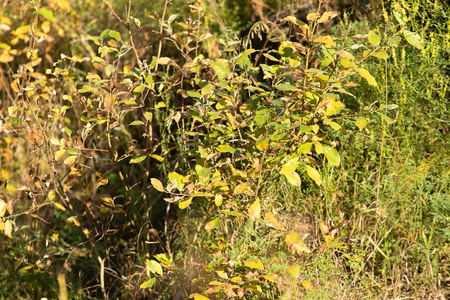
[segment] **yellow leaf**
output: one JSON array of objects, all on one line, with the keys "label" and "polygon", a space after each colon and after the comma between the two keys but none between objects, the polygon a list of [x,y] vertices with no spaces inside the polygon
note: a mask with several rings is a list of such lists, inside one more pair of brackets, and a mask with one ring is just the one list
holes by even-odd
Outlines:
[{"label": "yellow leaf", "polygon": [[288,267],[288,271],[294,278],[298,278],[300,275],[300,266],[297,264],[293,265]]},{"label": "yellow leaf", "polygon": [[256,148],[260,150],[261,151],[263,151],[268,147],[269,143],[269,138],[260,138],[256,143]]},{"label": "yellow leaf", "polygon": [[11,84],[11,86],[14,92],[19,93],[20,89],[20,82],[19,78],[15,79]]},{"label": "yellow leaf", "polygon": [[320,13],[309,13],[307,16],[307,20],[309,21],[313,21],[317,20],[320,16]]},{"label": "yellow leaf", "polygon": [[205,230],[210,231],[218,226],[220,222],[220,220],[221,219],[217,218],[209,222],[205,225]]},{"label": "yellow leaf", "polygon": [[263,263],[259,260],[251,260],[247,261],[243,261],[245,266],[250,267],[248,268],[259,269],[264,269],[264,267]]},{"label": "yellow leaf", "polygon": [[297,243],[300,242],[300,239],[298,235],[295,231],[292,231],[286,236],[285,241],[288,245],[292,245]]},{"label": "yellow leaf", "polygon": [[306,168],[308,176],[312,178],[315,182],[316,184],[320,186],[322,182],[320,173],[314,168],[313,168],[308,165],[306,165]]},{"label": "yellow leaf", "polygon": [[251,285],[246,287],[247,289],[252,291],[253,292],[260,293],[262,292],[262,288],[258,285]]},{"label": "yellow leaf", "polygon": [[299,242],[293,245],[292,246],[292,250],[298,254],[299,255],[303,254],[304,252],[307,253],[311,253],[311,251],[303,242],[299,241]]},{"label": "yellow leaf", "polygon": [[217,275],[221,278],[224,279],[228,279],[228,277],[227,273],[221,270],[216,270]]},{"label": "yellow leaf", "polygon": [[235,276],[237,277],[233,277],[229,280],[234,283],[240,284],[244,283],[244,282],[241,277]]},{"label": "yellow leaf", "polygon": [[180,209],[184,209],[188,207],[190,205],[193,198],[191,197],[186,198],[188,199],[179,202],[178,205]]},{"label": "yellow leaf", "polygon": [[323,23],[328,21],[334,18],[340,14],[339,12],[335,11],[325,11],[317,22],[319,23]]},{"label": "yellow leaf", "polygon": [[7,206],[5,201],[4,200],[0,200],[0,218],[4,216],[6,212]]},{"label": "yellow leaf", "polygon": [[215,197],[215,205],[218,206],[218,207],[222,205],[223,201],[223,196],[220,194],[216,194]]},{"label": "yellow leaf", "polygon": [[367,81],[369,85],[377,86],[377,83],[374,77],[366,70],[362,68],[358,68],[356,69],[362,78],[363,77]]},{"label": "yellow leaf", "polygon": [[267,212],[265,215],[265,219],[268,223],[267,225],[270,227],[272,227],[279,230],[284,231],[286,230],[282,223],[279,222],[274,216],[271,212]]},{"label": "yellow leaf", "polygon": [[331,36],[327,35],[328,36],[322,36],[318,38],[317,38],[313,41],[317,43],[322,43],[327,45],[328,46],[332,47],[336,46],[336,42],[334,42]]},{"label": "yellow leaf", "polygon": [[250,206],[248,210],[249,216],[252,221],[256,221],[255,220],[260,218],[261,212],[261,206],[259,200],[260,199],[256,199]]},{"label": "yellow leaf", "polygon": [[293,172],[285,173],[283,174],[289,183],[294,186],[301,186],[301,180],[298,174],[294,170]]},{"label": "yellow leaf", "polygon": [[153,187],[157,190],[161,192],[164,192],[164,188],[162,184],[159,180],[155,178],[151,178],[151,183]]},{"label": "yellow leaf", "polygon": [[314,290],[315,288],[312,282],[308,281],[301,281],[303,287],[307,290]]},{"label": "yellow leaf", "polygon": [[194,298],[194,300],[211,300],[207,297],[199,294],[197,293],[193,293],[195,294],[192,294],[188,297],[190,298]]},{"label": "yellow leaf", "polygon": [[55,161],[59,161],[64,155],[66,152],[66,150],[64,149],[62,149],[55,152]]},{"label": "yellow leaf", "polygon": [[66,210],[64,206],[59,203],[55,202],[54,201],[53,206],[54,206],[58,209],[64,211]]},{"label": "yellow leaf", "polygon": [[243,194],[247,189],[248,185],[247,182],[244,182],[235,187],[234,192],[235,195]]},{"label": "yellow leaf", "polygon": [[77,226],[80,226],[80,222],[78,220],[76,216],[71,216],[73,217],[69,217],[67,220],[68,222],[73,223]]},{"label": "yellow leaf", "polygon": [[69,165],[74,164],[76,161],[78,157],[79,156],[73,155],[75,156],[70,156],[64,160],[64,164]]},{"label": "yellow leaf", "polygon": [[12,238],[12,222],[9,220],[8,219],[5,223],[4,234],[10,238]]}]

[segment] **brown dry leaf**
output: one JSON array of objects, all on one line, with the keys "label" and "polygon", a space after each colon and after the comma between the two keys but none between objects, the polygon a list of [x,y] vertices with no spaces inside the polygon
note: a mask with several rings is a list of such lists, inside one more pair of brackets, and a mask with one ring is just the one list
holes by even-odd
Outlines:
[{"label": "brown dry leaf", "polygon": [[114,103],[114,96],[110,94],[107,94],[104,101],[104,105],[106,110],[111,111],[112,108]]},{"label": "brown dry leaf", "polygon": [[322,233],[324,235],[328,234],[329,232],[328,226],[322,221],[320,221],[319,226]]}]

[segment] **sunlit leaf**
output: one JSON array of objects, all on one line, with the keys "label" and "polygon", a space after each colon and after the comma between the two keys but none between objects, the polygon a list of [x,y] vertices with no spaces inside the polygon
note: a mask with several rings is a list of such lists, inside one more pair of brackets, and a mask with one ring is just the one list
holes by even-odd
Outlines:
[{"label": "sunlit leaf", "polygon": [[151,183],[153,187],[157,190],[161,192],[164,192],[164,188],[162,182],[155,178],[151,178]]},{"label": "sunlit leaf", "polygon": [[218,151],[222,153],[228,153],[226,152],[233,154],[236,152],[236,149],[232,147],[229,145],[220,145],[216,148],[217,150]]},{"label": "sunlit leaf", "polygon": [[215,271],[218,276],[223,279],[228,279],[228,277],[227,273],[221,270],[217,270]]},{"label": "sunlit leaf", "polygon": [[191,204],[193,197],[189,197],[185,199],[186,200],[181,201],[178,203],[178,207],[181,209],[185,209],[186,208]]},{"label": "sunlit leaf", "polygon": [[193,293],[195,294],[191,294],[189,297],[189,298],[193,298],[195,300],[210,300],[209,298],[197,293]]},{"label": "sunlit leaf", "polygon": [[258,139],[258,140],[255,145],[258,150],[263,151],[268,147],[269,143],[269,138],[261,137],[263,138]]},{"label": "sunlit leaf", "polygon": [[370,31],[368,37],[368,39],[371,45],[374,46],[374,47],[379,45],[381,41],[381,37],[374,31]]},{"label": "sunlit leaf", "polygon": [[306,168],[308,176],[314,180],[317,185],[321,185],[322,181],[320,173],[314,168],[308,165],[306,165]]},{"label": "sunlit leaf", "polygon": [[210,231],[213,229],[217,228],[217,227],[220,223],[220,218],[216,218],[212,220],[205,225],[205,230]]},{"label": "sunlit leaf", "polygon": [[367,125],[367,118],[360,116],[355,122],[356,126],[361,130],[363,130]]},{"label": "sunlit leaf", "polygon": [[142,154],[140,155],[134,156],[130,161],[131,164],[135,163],[139,163],[145,160],[147,156],[146,154]]},{"label": "sunlit leaf", "polygon": [[294,278],[298,278],[300,275],[300,266],[297,264],[293,265],[288,267],[288,271]]},{"label": "sunlit leaf", "polygon": [[46,8],[40,8],[38,14],[43,17],[49,21],[52,22],[56,21],[56,18],[54,16],[53,11],[50,10]]},{"label": "sunlit leaf", "polygon": [[272,212],[266,212],[265,215],[265,219],[267,222],[267,226],[283,231],[285,231],[286,230],[283,224],[277,219],[275,217]]},{"label": "sunlit leaf", "polygon": [[323,149],[323,153],[324,153],[327,159],[331,164],[335,166],[339,166],[340,162],[340,158],[339,154],[333,147],[326,145],[322,145]]},{"label": "sunlit leaf", "polygon": [[367,81],[369,85],[377,86],[377,83],[374,77],[365,69],[361,68],[357,68],[356,70],[360,75],[362,77]]},{"label": "sunlit leaf", "polygon": [[313,283],[309,281],[301,281],[303,287],[307,290],[314,290],[315,288]]},{"label": "sunlit leaf", "polygon": [[336,46],[336,42],[334,42],[333,38],[331,36],[327,35],[328,36],[322,36],[318,38],[314,39],[314,42],[318,43],[322,43],[326,45],[331,47],[335,47]]},{"label": "sunlit leaf", "polygon": [[263,263],[259,260],[249,260],[247,261],[243,261],[244,265],[250,268],[257,269],[264,269],[264,267]]},{"label": "sunlit leaf", "polygon": [[64,164],[69,165],[74,164],[76,161],[78,157],[79,156],[73,155],[75,156],[70,156],[64,160]]},{"label": "sunlit leaf", "polygon": [[56,208],[62,211],[66,211],[65,207],[61,204],[56,202],[55,201],[52,205]]},{"label": "sunlit leaf", "polygon": [[143,289],[151,288],[156,281],[156,278],[151,278],[140,285],[140,288]]},{"label": "sunlit leaf", "polygon": [[408,43],[415,47],[419,49],[423,49],[422,39],[420,35],[414,32],[412,32],[408,30],[404,30],[403,32],[403,36],[404,36]]},{"label": "sunlit leaf", "polygon": [[259,199],[256,199],[250,206],[248,210],[249,216],[252,221],[256,221],[255,220],[260,218],[261,212],[261,207]]},{"label": "sunlit leaf", "polygon": [[6,222],[4,224],[4,234],[10,238],[12,238],[12,232],[13,226],[11,225],[13,225],[11,220],[6,220]]},{"label": "sunlit leaf", "polygon": [[146,265],[150,271],[150,272],[155,273],[159,275],[163,275],[163,271],[162,267],[159,262],[158,262],[154,260],[146,260]]},{"label": "sunlit leaf", "polygon": [[388,54],[384,51],[377,51],[373,53],[370,55],[378,58],[383,59],[385,60],[389,58]]},{"label": "sunlit leaf", "polygon": [[0,199],[0,218],[2,218],[5,214],[7,209],[7,205],[5,201]]}]

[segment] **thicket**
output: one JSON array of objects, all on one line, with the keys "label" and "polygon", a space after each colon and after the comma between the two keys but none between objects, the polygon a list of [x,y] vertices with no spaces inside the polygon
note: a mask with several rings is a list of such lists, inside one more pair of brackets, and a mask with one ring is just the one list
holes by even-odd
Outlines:
[{"label": "thicket", "polygon": [[450,11],[443,2],[427,0],[368,1],[370,15],[356,6],[340,11],[337,2],[243,1],[160,2],[128,1],[5,1],[0,8],[0,135],[0,230],[0,298],[5,299],[74,299],[123,298],[174,299],[235,299],[436,298],[449,296],[450,212],[448,166],[450,162],[448,93],[450,44]]}]

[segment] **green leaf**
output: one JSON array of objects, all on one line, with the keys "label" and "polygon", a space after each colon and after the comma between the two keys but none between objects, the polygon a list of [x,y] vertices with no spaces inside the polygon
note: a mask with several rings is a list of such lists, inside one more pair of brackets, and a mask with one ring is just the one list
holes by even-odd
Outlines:
[{"label": "green leaf", "polygon": [[119,32],[112,30],[109,31],[109,36],[112,38],[116,39],[117,41],[121,41],[121,37]]},{"label": "green leaf", "polygon": [[134,157],[130,160],[130,163],[139,163],[145,160],[147,156],[146,154],[141,154],[143,155],[139,155]]},{"label": "green leaf", "polygon": [[57,21],[56,20],[56,18],[54,16],[53,11],[50,10],[45,8],[41,8],[40,10],[39,8],[39,12],[38,14],[46,19],[51,22]]},{"label": "green leaf", "polygon": [[108,34],[110,30],[111,29],[105,29],[100,35],[100,41],[103,41],[104,39]]},{"label": "green leaf", "polygon": [[367,125],[367,119],[364,117],[360,116],[355,122],[356,125],[360,130],[364,129]]},{"label": "green leaf", "polygon": [[222,59],[218,59],[217,61],[212,61],[211,60],[210,65],[216,73],[218,77],[218,79],[223,79],[228,78],[230,74],[230,70],[229,69],[226,61]]},{"label": "green leaf", "polygon": [[254,49],[248,49],[244,51],[237,60],[236,63],[237,64],[239,65],[240,64],[247,58],[248,58],[249,55],[257,51]]},{"label": "green leaf", "polygon": [[294,86],[289,84],[280,84],[274,87],[277,88],[275,89],[282,91],[295,91],[298,89]]},{"label": "green leaf", "polygon": [[381,37],[374,31],[370,31],[368,37],[368,39],[371,45],[374,46],[374,47],[379,45],[381,40]]},{"label": "green leaf", "polygon": [[215,149],[218,151],[222,153],[228,153],[226,152],[233,154],[236,152],[236,149],[228,145],[220,145]]},{"label": "green leaf", "polygon": [[368,82],[368,84],[375,86],[377,86],[377,83],[374,77],[365,69],[361,68],[357,68],[356,70],[360,75],[362,77]]},{"label": "green leaf", "polygon": [[297,154],[301,154],[309,152],[312,146],[312,143],[305,143],[301,145],[300,145],[298,149],[297,150]]},{"label": "green leaf", "polygon": [[[283,172],[282,175],[284,175],[287,180],[291,185],[296,186],[301,186],[301,180],[299,176],[299,174],[294,171],[290,172]],[[281,175],[281,172],[280,173]]]},{"label": "green leaf", "polygon": [[320,186],[322,182],[320,173],[314,168],[313,168],[308,165],[306,165],[306,168],[308,176],[314,180],[316,184]]},{"label": "green leaf", "polygon": [[377,112],[378,116],[379,114],[381,118],[388,123],[391,124],[395,122],[396,121],[386,115],[380,112]]},{"label": "green leaf", "polygon": [[222,212],[228,215],[235,216],[243,216],[243,214],[239,212],[235,211],[226,210],[222,210]]},{"label": "green leaf", "polygon": [[162,267],[159,262],[158,262],[154,260],[146,260],[146,265],[150,272],[155,273],[159,275],[163,275],[163,271]]},{"label": "green leaf", "polygon": [[268,147],[269,143],[269,138],[262,138],[258,139],[258,140],[255,145],[258,150],[263,151]]},{"label": "green leaf", "polygon": [[184,176],[175,172],[171,172],[168,174],[168,178],[170,182],[174,181],[175,179],[176,183],[176,187],[180,193],[183,189],[185,185],[183,181],[184,180]]},{"label": "green leaf", "polygon": [[340,162],[340,158],[339,154],[335,149],[330,146],[326,145],[322,145],[323,147],[323,151],[326,157],[329,162],[330,163],[335,166],[339,166]]},{"label": "green leaf", "polygon": [[152,278],[148,280],[140,285],[140,288],[143,289],[151,288],[152,287],[156,280],[156,278]]},{"label": "green leaf", "polygon": [[206,224],[205,226],[205,230],[210,231],[213,229],[214,229],[218,226],[220,222],[220,218],[216,218]]},{"label": "green leaf", "polygon": [[422,40],[421,36],[418,34],[414,32],[412,32],[408,30],[404,30],[403,32],[403,36],[404,36],[408,43],[415,47],[419,49],[423,49]]},{"label": "green leaf", "polygon": [[127,126],[145,125],[145,123],[139,120],[136,120],[134,121]]},{"label": "green leaf", "polygon": [[155,178],[151,178],[151,183],[153,187],[157,190],[161,192],[164,192],[164,188],[162,183],[157,179]]}]

